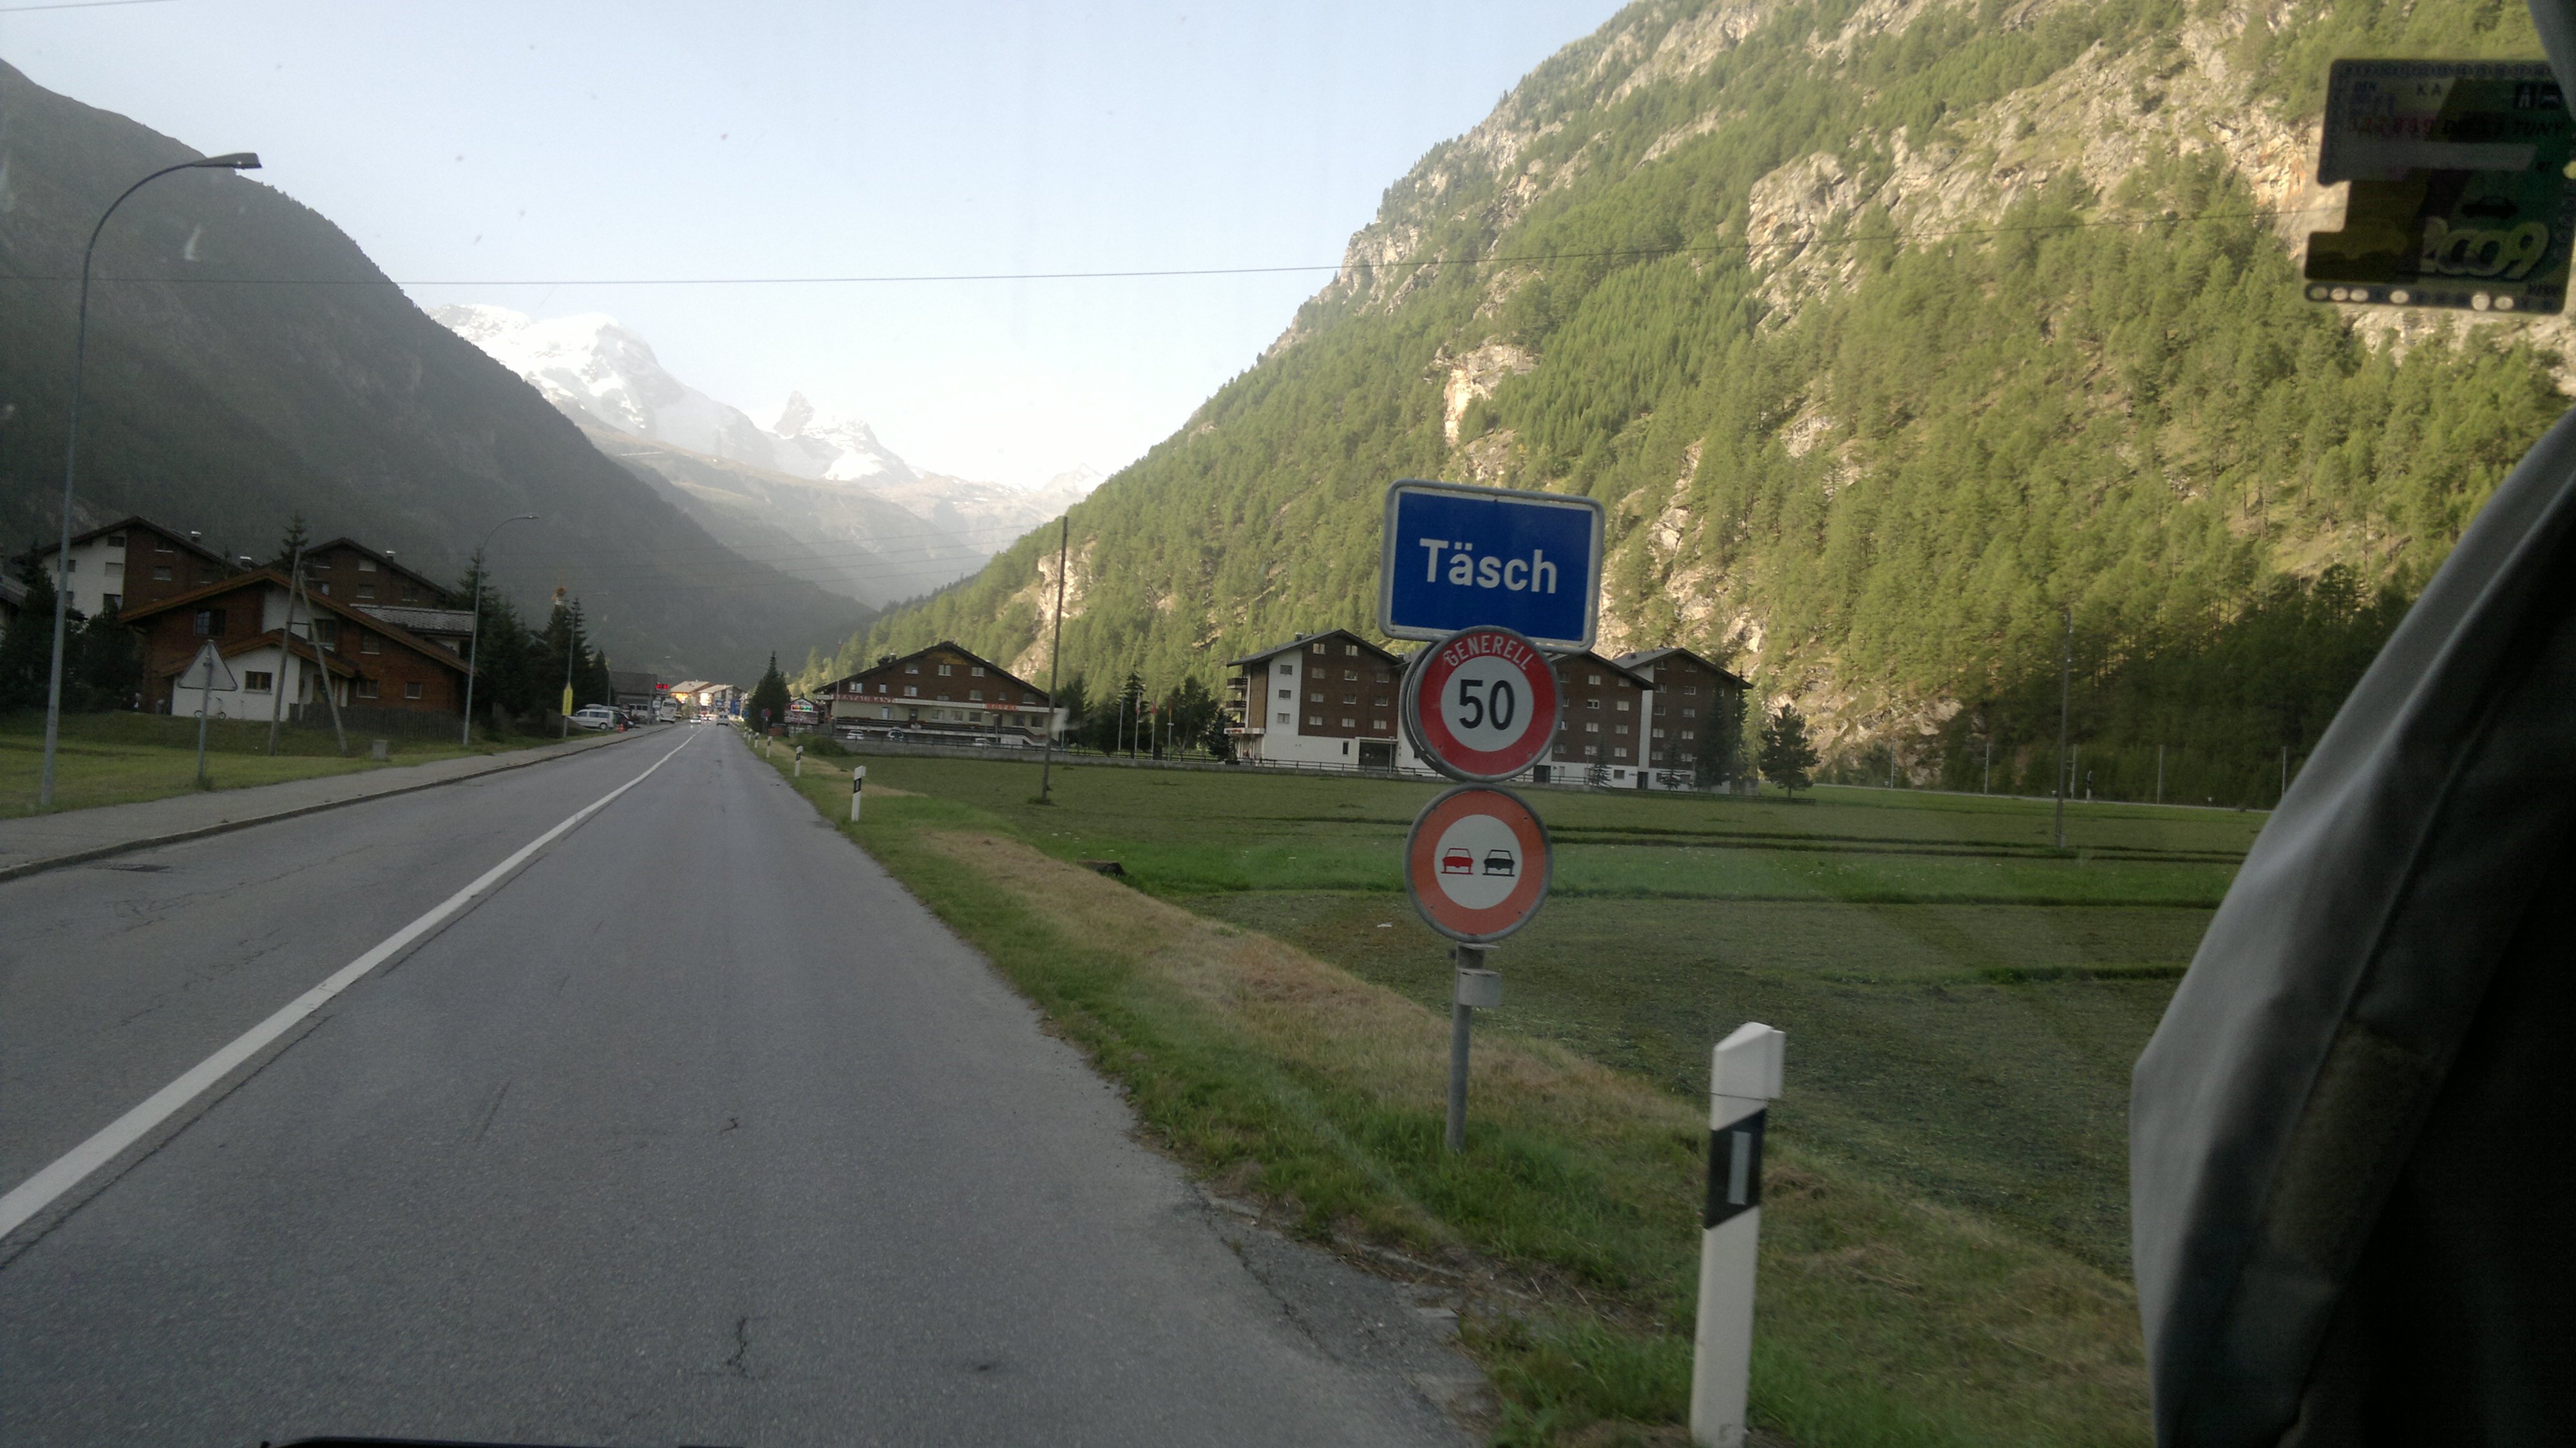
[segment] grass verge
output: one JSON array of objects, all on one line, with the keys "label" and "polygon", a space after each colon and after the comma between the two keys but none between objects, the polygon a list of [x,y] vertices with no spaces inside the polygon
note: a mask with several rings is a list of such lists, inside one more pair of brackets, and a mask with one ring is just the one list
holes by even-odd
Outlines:
[{"label": "grass verge", "polygon": [[[54,812],[170,797],[196,791],[196,719],[189,717],[114,713],[64,715],[58,736]],[[341,757],[333,733],[327,728],[283,727],[278,755],[267,755],[268,725],[249,721],[208,720],[207,770],[211,788],[228,790],[476,754],[508,752],[555,741],[515,736],[505,743],[479,742],[470,749],[451,741],[397,738],[390,741],[390,761],[379,763],[368,757],[370,735],[351,733],[352,758]],[[36,814],[41,773],[43,717],[39,710],[0,716],[0,819]]]},{"label": "grass verge", "polygon": [[[1288,1230],[1383,1265],[1393,1252],[1474,1296],[1464,1334],[1504,1396],[1499,1443],[1671,1441],[1686,1411],[1704,1119],[1695,1103],[1557,1043],[1492,1032],[1478,1038],[1469,1151],[1453,1158],[1440,1148],[1446,1017],[1258,931],[1194,912],[1055,858],[999,812],[938,794],[870,795],[864,825],[846,825],[847,774],[811,761],[797,787],[988,958],[1128,1095],[1146,1130],[1222,1192],[1258,1199]],[[1905,1192],[1783,1132],[1770,1150],[1754,1384],[1755,1418],[1806,1448],[1918,1445],[2113,1445],[2149,1442],[2134,1299],[2123,1281],[2065,1250]]]}]

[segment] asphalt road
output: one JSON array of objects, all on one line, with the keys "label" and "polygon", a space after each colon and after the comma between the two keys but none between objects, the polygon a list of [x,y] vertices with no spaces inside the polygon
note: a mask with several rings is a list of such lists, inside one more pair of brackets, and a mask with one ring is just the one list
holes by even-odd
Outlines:
[{"label": "asphalt road", "polygon": [[975,956],[724,733],[668,729],[565,761],[0,885],[0,1188],[13,1187],[564,819],[670,755],[664,764],[408,953],[377,969],[0,1243],[0,1440],[12,1444],[253,1444],[327,1433],[617,1444],[1067,1443],[1388,1444],[1460,1441],[1403,1372],[1418,1341],[1371,1337],[1393,1290],[1285,1245],[1233,1242],[1172,1165],[1131,1140],[1127,1109]]}]

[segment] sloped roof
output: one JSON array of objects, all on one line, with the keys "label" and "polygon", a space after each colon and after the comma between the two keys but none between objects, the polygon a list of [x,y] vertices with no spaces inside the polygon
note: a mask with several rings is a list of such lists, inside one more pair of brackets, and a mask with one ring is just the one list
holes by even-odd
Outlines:
[{"label": "sloped roof", "polygon": [[307,544],[303,553],[308,560],[314,554],[340,547],[352,549],[376,561],[384,570],[403,576],[428,589],[434,597],[444,598],[450,593],[448,588],[414,569],[398,562],[388,553],[370,547],[347,535],[316,544]]},{"label": "sloped roof", "polygon": [[1292,650],[1302,651],[1314,642],[1337,638],[1356,643],[1381,658],[1400,663],[1401,657],[1347,629],[1335,628],[1302,635],[1265,650],[1227,661],[1224,667],[1233,668],[1263,661]]},{"label": "sloped roof", "polygon": [[821,690],[829,691],[862,677],[880,672],[943,650],[954,653],[1039,696],[1051,704],[1051,694],[999,665],[950,640],[944,640],[909,653],[893,657],[816,686]]},{"label": "sloped roof", "polygon": [[[302,591],[302,601],[376,633],[463,675],[473,672],[467,662],[449,649],[416,635],[407,629],[325,595]],[[119,622],[129,626],[163,613],[193,607],[202,602],[251,587],[291,588],[290,580],[273,568],[262,568],[204,585],[119,615]]]},{"label": "sloped roof", "polygon": [[1690,649],[1678,646],[1669,646],[1635,651],[1619,656],[1615,662],[1633,671],[1641,671],[1673,655],[1679,655],[1731,681],[1740,688],[1750,688],[1749,682],[1724,666],[1716,663]]},{"label": "sloped roof", "polygon": [[[70,542],[76,548],[105,535],[121,531],[146,531],[167,539],[176,545],[220,566],[231,567],[231,561],[189,537],[186,530],[171,529],[138,515],[132,515],[114,522],[74,535]],[[48,542],[37,548],[32,556],[40,558],[49,556],[58,550],[59,542]]]}]

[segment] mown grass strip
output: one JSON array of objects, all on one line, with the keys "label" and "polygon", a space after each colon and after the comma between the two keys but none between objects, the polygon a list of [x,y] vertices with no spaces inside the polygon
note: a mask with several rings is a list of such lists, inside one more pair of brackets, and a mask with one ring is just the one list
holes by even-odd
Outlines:
[{"label": "mown grass strip", "polygon": [[[999,969],[1128,1094],[1146,1130],[1223,1191],[1260,1200],[1290,1229],[1321,1242],[1391,1248],[1435,1264],[1480,1295],[1465,1334],[1505,1396],[1501,1443],[1618,1442],[1619,1424],[1666,1439],[1685,1412],[1704,1121],[1694,1105],[1555,1045],[1494,1030],[1479,1037],[1470,1151],[1450,1158],[1439,1145],[1447,1022],[1430,1010],[1261,934],[1201,916],[1037,850],[996,813],[937,796],[872,797],[864,826],[840,824]],[[1755,1415],[1805,1448],[1874,1448],[1878,1445],[2116,1445],[2148,1442],[2133,1298],[2122,1283],[2071,1256],[1963,1214],[1918,1202],[1793,1139],[1780,1140],[1769,1190],[1755,1383]],[[846,807],[846,783],[811,767],[797,786],[836,824]]]}]

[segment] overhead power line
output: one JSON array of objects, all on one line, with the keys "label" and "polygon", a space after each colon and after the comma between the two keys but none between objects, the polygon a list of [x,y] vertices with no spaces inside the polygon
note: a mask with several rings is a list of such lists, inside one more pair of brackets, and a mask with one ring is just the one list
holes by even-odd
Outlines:
[{"label": "overhead power line", "polygon": [[[98,280],[156,281],[202,285],[403,287],[748,286],[884,285],[1199,278],[1372,270],[1428,270],[1451,266],[1487,268],[1594,260],[1628,260],[1697,255],[1712,256],[1881,242],[1901,243],[1966,237],[2276,218],[2338,210],[2339,205],[2070,220],[1994,226],[1970,226],[1794,239],[1463,257],[1400,258],[1381,262],[1082,271],[918,273],[781,276],[340,279],[188,276],[93,276]],[[5,278],[10,280],[68,282],[78,278],[46,274]]]}]

